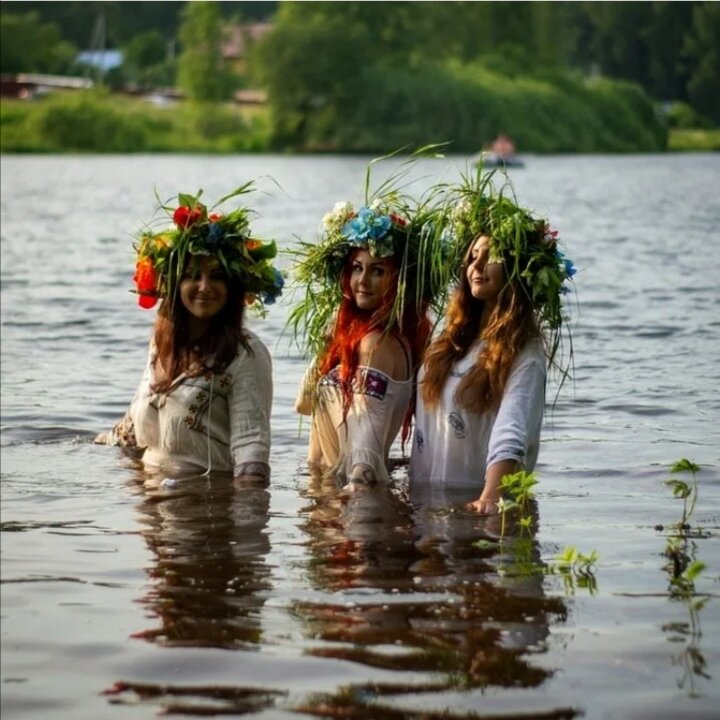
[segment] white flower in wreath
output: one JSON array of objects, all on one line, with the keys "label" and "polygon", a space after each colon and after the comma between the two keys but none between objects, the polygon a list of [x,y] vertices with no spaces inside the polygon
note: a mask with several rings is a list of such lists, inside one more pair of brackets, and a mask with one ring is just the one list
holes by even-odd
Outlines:
[{"label": "white flower in wreath", "polygon": [[470,201],[465,198],[457,202],[455,206],[452,211],[452,216],[454,220],[464,220],[467,215],[471,212],[472,208]]}]

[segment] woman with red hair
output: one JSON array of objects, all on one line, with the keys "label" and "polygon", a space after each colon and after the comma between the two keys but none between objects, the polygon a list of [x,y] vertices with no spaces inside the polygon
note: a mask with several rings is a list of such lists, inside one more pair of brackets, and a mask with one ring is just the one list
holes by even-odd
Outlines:
[{"label": "woman with red hair", "polygon": [[392,443],[403,426],[403,441],[408,437],[412,413],[415,370],[420,363],[431,328],[429,310],[443,284],[431,259],[433,243],[429,209],[403,207],[396,196],[377,199],[356,212],[350,203],[339,203],[324,217],[324,235],[318,244],[302,243],[297,271],[298,280],[307,288],[305,300],[292,312],[291,320],[297,334],[303,334],[313,360],[300,389],[295,410],[312,418],[308,460],[311,470],[326,473],[352,489],[389,479],[387,460]]},{"label": "woman with red hair", "polygon": [[561,299],[568,289],[565,284],[576,270],[557,248],[557,233],[514,201],[492,191],[490,177],[479,172],[475,183],[470,178],[449,193],[446,234],[456,251],[457,285],[446,310],[443,330],[428,348],[418,379],[416,423],[411,456],[410,474],[413,491],[467,488],[476,498],[470,507],[486,515],[498,512],[502,478],[521,469],[531,472],[537,460],[544,407],[546,371],[555,363],[564,321]]}]

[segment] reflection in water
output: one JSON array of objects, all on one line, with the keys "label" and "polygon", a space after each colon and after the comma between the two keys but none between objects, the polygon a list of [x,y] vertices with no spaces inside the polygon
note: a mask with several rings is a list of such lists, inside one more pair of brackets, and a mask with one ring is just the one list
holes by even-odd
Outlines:
[{"label": "reflection in water", "polygon": [[[160,626],[134,633],[133,637],[170,647],[208,647],[228,649],[258,649],[262,639],[260,611],[270,591],[269,569],[264,560],[270,546],[266,528],[269,516],[269,491],[255,486],[235,487],[231,476],[219,474],[208,477],[180,478],[169,490],[162,487],[161,480],[138,470],[137,481],[142,500],[138,508],[144,528],[141,532],[155,557],[155,564],[147,571],[153,583],[142,600]],[[273,689],[237,686],[170,685],[119,680],[104,693],[112,704],[160,703],[162,713],[199,716],[240,715],[261,711],[274,705],[286,693]]]},{"label": "reflection in water", "polygon": [[[532,656],[545,651],[550,622],[567,617],[563,599],[544,597],[542,572],[525,572],[529,562],[539,563],[539,551],[534,537],[518,543],[511,533],[500,543],[498,518],[483,518],[461,509],[468,498],[443,496],[443,504],[420,497],[406,498],[394,486],[349,494],[320,479],[312,478],[304,495],[309,502],[304,530],[309,537],[311,561],[307,572],[317,589],[331,592],[344,591],[341,602],[296,602],[294,612],[305,623],[307,636],[324,642],[308,651],[313,655],[355,662],[372,668],[430,674],[407,684],[371,683],[372,689],[356,687],[309,702],[303,711],[318,712],[317,706],[355,707],[359,717],[368,697],[461,688],[508,687],[538,687],[552,672],[532,663]],[[562,717],[574,716],[573,709],[562,708]],[[370,594],[375,597],[368,603],[363,599]]]},{"label": "reflection in water", "polygon": [[225,648],[255,648],[261,639],[259,613],[270,589],[269,569],[263,560],[270,547],[267,532],[269,493],[265,488],[251,487],[235,489],[231,477],[219,475],[210,478],[182,479],[173,490],[144,491],[144,498],[139,508],[145,528],[141,531],[156,560],[149,572],[153,584],[142,601],[159,621],[159,627],[138,632],[133,636],[169,646],[199,646]]}]

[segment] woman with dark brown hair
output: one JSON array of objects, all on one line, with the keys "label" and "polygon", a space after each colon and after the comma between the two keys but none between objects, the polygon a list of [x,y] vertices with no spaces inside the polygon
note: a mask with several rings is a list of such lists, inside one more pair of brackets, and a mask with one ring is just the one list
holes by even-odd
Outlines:
[{"label": "woman with dark brown hair", "polygon": [[245,307],[254,303],[261,309],[281,293],[283,278],[270,262],[276,253],[275,243],[264,243],[250,236],[247,208],[239,208],[226,215],[209,212],[197,197],[181,194],[174,215],[175,229],[144,233],[137,245],[136,283],[140,306],[151,309],[160,298],[160,303],[146,369],[128,412],[110,433],[98,436],[96,442],[140,448],[143,465],[167,473],[232,472],[237,480],[266,482],[269,477],[270,417],[272,398],[271,362],[269,352],[257,336],[245,327]]},{"label": "woman with dark brown hair", "polygon": [[410,471],[411,482],[415,487],[476,489],[479,497],[470,505],[480,513],[496,513],[502,477],[522,469],[532,471],[537,459],[544,406],[546,371],[555,361],[563,325],[561,297],[567,290],[564,284],[576,270],[557,248],[557,233],[550,230],[548,224],[503,195],[492,192],[487,178],[480,174],[474,184],[469,180],[451,191],[448,233],[459,257],[457,285],[446,310],[444,327],[428,349],[419,376]]}]

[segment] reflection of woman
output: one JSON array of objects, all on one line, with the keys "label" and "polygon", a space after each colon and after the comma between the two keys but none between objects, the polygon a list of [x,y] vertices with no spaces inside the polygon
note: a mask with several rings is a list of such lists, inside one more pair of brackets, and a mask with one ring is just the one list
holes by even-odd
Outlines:
[{"label": "reflection of woman", "polygon": [[155,558],[154,565],[149,572],[154,582],[143,600],[160,620],[160,627],[140,632],[134,636],[168,645],[210,646],[232,649],[259,643],[261,638],[259,613],[270,587],[269,569],[263,560],[270,547],[266,529],[270,495],[266,489],[250,485],[236,493],[228,476],[212,474],[209,479],[185,479],[179,491],[160,495],[149,493],[139,507],[145,527],[142,533]]},{"label": "reflection of woman", "polygon": [[150,308],[161,298],[146,370],[128,412],[109,434],[100,435],[95,441],[141,448],[143,464],[170,472],[206,470],[232,471],[237,478],[267,480],[269,476],[270,416],[272,397],[271,359],[265,346],[244,324],[246,303],[261,305],[273,302],[282,289],[282,277],[269,261],[277,254],[274,242],[267,244],[250,237],[247,208],[239,208],[225,215],[209,212],[198,198],[181,194],[173,217],[176,228],[144,233],[137,246],[137,268],[135,277],[141,307]]},{"label": "reflection of woman", "polygon": [[390,447],[404,422],[408,431],[414,372],[421,359],[430,329],[428,309],[441,285],[433,276],[433,242],[424,234],[429,213],[421,207],[411,208],[394,195],[377,198],[356,212],[349,203],[339,203],[324,219],[324,235],[317,245],[305,244],[299,252],[298,279],[308,287],[308,295],[292,314],[296,328],[302,328],[314,361],[301,386],[296,406],[298,412],[312,416],[308,461],[311,467],[323,470],[343,482],[366,485],[389,478],[386,466]]},{"label": "reflection of woman", "polygon": [[463,258],[458,264],[458,283],[446,312],[444,329],[429,347],[418,380],[415,433],[411,461],[411,482],[421,484],[474,487],[478,496],[471,506],[483,513],[496,513],[502,477],[519,469],[532,470],[537,459],[544,404],[546,367],[554,361],[563,322],[560,297],[565,290],[563,283],[574,274],[574,267],[556,248],[556,233],[550,230],[548,224],[503,195],[490,192],[488,181],[479,175],[476,183],[466,182],[451,194],[453,211],[448,230]]},{"label": "reflection of woman", "polygon": [[531,534],[516,537],[514,523],[508,523],[504,543],[486,532],[487,524],[496,520],[465,511],[450,512],[448,505],[465,499],[460,492],[437,497],[438,505],[411,497],[412,505],[390,486],[383,485],[374,493],[345,493],[315,477],[305,491],[311,505],[307,508],[305,530],[312,559],[307,570],[319,597],[294,604],[295,615],[304,621],[311,644],[306,653],[360,664],[364,692],[322,697],[323,708],[364,707],[364,698],[373,697],[373,706],[381,715],[383,691],[392,697],[397,711],[398,685],[385,686],[381,678],[387,670],[433,675],[427,686],[415,685],[415,693],[426,689],[435,692],[457,688],[459,680],[469,687],[537,687],[551,674],[532,658],[543,652],[551,621],[564,618],[567,611],[561,598],[545,598],[538,546]]}]

